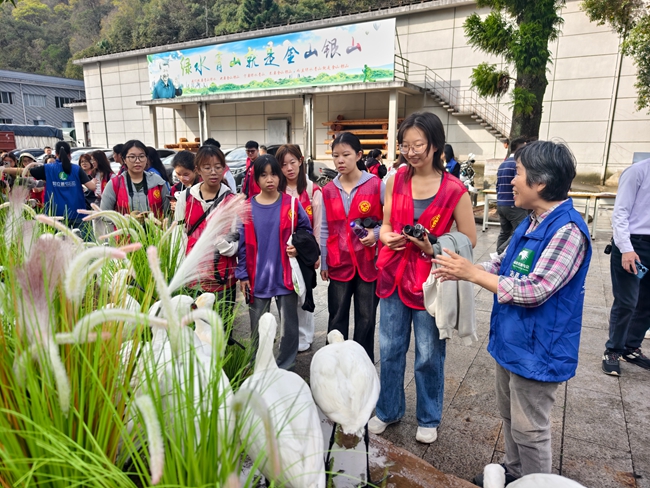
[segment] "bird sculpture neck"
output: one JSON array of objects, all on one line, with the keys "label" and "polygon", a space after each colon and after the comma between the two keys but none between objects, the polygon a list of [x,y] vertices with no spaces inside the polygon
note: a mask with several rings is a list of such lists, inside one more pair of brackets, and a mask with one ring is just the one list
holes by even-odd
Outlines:
[{"label": "bird sculpture neck", "polygon": [[277,365],[273,353],[273,345],[275,334],[275,327],[273,327],[264,320],[260,320],[259,329],[259,346],[256,354],[255,371],[256,372],[272,369],[277,369]]}]

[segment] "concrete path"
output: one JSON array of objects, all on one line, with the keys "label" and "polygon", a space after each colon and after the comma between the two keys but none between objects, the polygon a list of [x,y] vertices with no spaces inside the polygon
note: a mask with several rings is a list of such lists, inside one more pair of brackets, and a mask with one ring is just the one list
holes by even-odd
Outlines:
[{"label": "concrete path", "polygon": [[[650,372],[626,363],[621,364],[622,378],[605,376],[601,371],[601,358],[607,338],[608,316],[612,301],[608,256],[602,253],[610,235],[603,230],[594,242],[593,256],[587,280],[579,363],[576,376],[560,386],[552,413],[553,431],[553,466],[556,473],[573,479],[590,488],[638,487],[650,488]],[[504,448],[502,426],[495,402],[494,379],[495,362],[486,351],[493,294],[476,287],[477,327],[480,342],[464,347],[456,337],[448,343],[445,367],[445,395],[443,419],[438,432],[438,440],[429,446],[414,441],[417,424],[415,416],[414,348],[412,343],[408,354],[405,381],[407,404],[406,414],[400,423],[388,427],[383,437],[415,454],[445,473],[470,480],[490,462],[501,462]],[[327,285],[320,281],[315,291],[316,313],[316,338],[310,351],[298,355],[295,371],[306,379],[309,375],[309,363],[314,352],[324,346],[327,329]],[[486,261],[495,248],[499,227],[491,227],[483,234],[477,224],[478,243],[475,249],[475,262]],[[248,315],[243,308],[237,323],[236,335],[245,336],[249,332]],[[645,341],[646,348],[650,353],[650,341]],[[375,357],[379,358],[377,337]]]}]

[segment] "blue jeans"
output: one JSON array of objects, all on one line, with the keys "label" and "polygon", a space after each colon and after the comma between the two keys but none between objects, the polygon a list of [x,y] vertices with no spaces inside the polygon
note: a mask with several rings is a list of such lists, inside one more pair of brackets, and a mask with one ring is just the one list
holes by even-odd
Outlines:
[{"label": "blue jeans", "polygon": [[380,301],[380,340],[381,388],[380,395],[376,408],[376,416],[385,423],[395,422],[403,417],[406,409],[404,387],[404,379],[406,363],[406,355],[409,347],[412,322],[415,336],[416,415],[419,427],[436,428],[440,423],[442,415],[444,388],[444,363],[446,351],[446,341],[439,339],[439,333],[433,317],[425,310],[417,310],[404,305],[396,292],[389,297]]}]

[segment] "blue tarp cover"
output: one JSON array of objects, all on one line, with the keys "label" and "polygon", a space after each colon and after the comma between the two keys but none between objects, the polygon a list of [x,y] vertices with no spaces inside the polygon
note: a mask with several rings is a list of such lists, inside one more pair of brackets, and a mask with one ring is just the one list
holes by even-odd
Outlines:
[{"label": "blue tarp cover", "polygon": [[0,124],[0,132],[13,132],[17,136],[49,137],[54,137],[60,140],[63,140],[63,133],[61,129],[51,126],[43,125],[39,126],[31,125],[7,124]]}]

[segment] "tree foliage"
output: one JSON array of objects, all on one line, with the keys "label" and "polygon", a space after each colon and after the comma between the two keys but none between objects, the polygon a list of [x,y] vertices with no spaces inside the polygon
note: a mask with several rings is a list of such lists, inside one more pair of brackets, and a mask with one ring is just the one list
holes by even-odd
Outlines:
[{"label": "tree foliage", "polygon": [[637,68],[637,81],[635,85],[637,92],[636,108],[641,110],[650,108],[650,12],[647,1],[643,0],[583,0],[581,6],[591,20],[599,25],[608,25],[622,37],[622,54],[632,57]]},{"label": "tree foliage", "polygon": [[482,63],[473,71],[472,84],[482,95],[500,97],[509,90],[511,80],[515,80],[512,96],[513,115],[510,139],[521,136],[538,137],[541,122],[543,98],[548,82],[546,77],[547,67],[551,59],[548,43],[556,39],[563,21],[559,13],[566,0],[537,0],[533,2],[524,2],[520,0],[477,0],[478,7],[489,7],[493,10],[483,19],[476,12],[468,17],[464,25],[465,34],[470,45],[492,55],[502,57],[508,68],[499,70],[496,64]]}]

